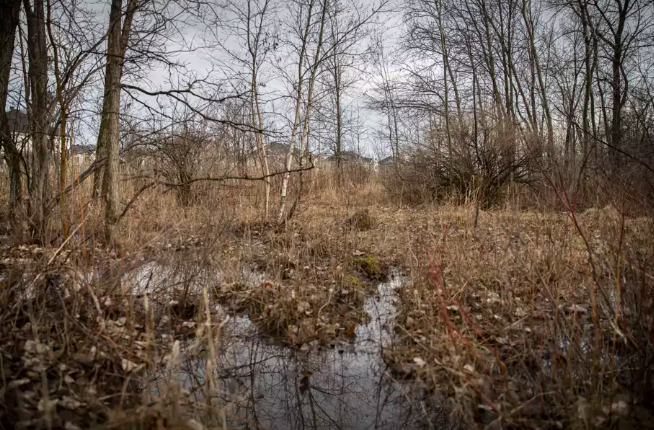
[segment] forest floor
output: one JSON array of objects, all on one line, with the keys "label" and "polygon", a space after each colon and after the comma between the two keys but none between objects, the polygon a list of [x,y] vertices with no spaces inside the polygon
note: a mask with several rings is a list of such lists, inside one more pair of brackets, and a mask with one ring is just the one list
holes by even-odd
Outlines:
[{"label": "forest floor", "polygon": [[[250,211],[216,219],[215,212],[189,210],[174,217],[164,212],[140,218],[138,209],[125,228],[126,241],[117,255],[73,240],[67,247],[3,246],[2,255],[0,342],[0,424],[2,428],[202,428],[198,418],[179,406],[189,394],[172,382],[155,396],[144,382],[152,373],[182,361],[185,354],[204,354],[207,373],[216,365],[227,322],[245,315],[260,334],[291,350],[331,347],[350,342],[370,319],[364,303],[392,273],[401,274],[402,285],[394,291],[392,319],[386,324],[392,340],[381,352],[394,380],[417,380],[444,400],[449,416],[462,427],[515,428],[624,428],[652,423],[652,318],[654,311],[654,221],[650,218],[627,218],[610,208],[579,213],[502,210],[481,211],[475,224],[475,208],[453,206],[406,208],[385,204],[356,204],[360,196],[339,204],[333,199],[307,201],[286,226],[260,222]],[[218,386],[207,377],[198,389],[210,391]],[[211,415],[209,401],[202,410]],[[214,428],[227,426],[224,418]]]}]

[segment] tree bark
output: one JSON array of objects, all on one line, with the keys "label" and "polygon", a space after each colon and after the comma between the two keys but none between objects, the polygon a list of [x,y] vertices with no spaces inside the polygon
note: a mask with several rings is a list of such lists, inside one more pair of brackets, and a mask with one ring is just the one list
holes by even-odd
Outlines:
[{"label": "tree bark", "polygon": [[46,242],[45,231],[45,210],[47,195],[49,191],[49,173],[51,150],[49,143],[50,105],[47,89],[48,84],[47,49],[44,5],[42,1],[35,0],[33,10],[28,0],[24,0],[24,6],[28,30],[29,83],[31,96],[30,102],[32,143],[31,152],[31,172],[29,214],[33,239],[41,243]]},{"label": "tree bark", "polygon": [[297,138],[297,134],[301,120],[301,114],[302,94],[304,78],[303,77],[303,65],[305,57],[311,22],[312,11],[315,4],[315,0],[311,0],[308,8],[306,21],[302,35],[301,46],[298,61],[298,66],[297,73],[298,79],[296,91],[294,120],[288,150],[285,161],[285,172],[282,179],[282,185],[280,195],[280,201],[277,219],[281,223],[284,219],[285,207],[288,189],[288,185],[290,180],[290,171],[292,166],[293,154]]},{"label": "tree bark", "polygon": [[269,176],[270,172],[263,136],[263,129],[264,125],[262,117],[258,95],[256,72],[253,68],[252,85],[253,89],[252,102],[252,106],[253,110],[252,115],[253,126],[257,128],[256,137],[257,144],[262,166],[262,172],[264,177],[265,191],[265,219],[267,220],[269,216],[270,194],[271,185]]},{"label": "tree bark", "polygon": [[247,24],[248,32],[247,36],[248,50],[250,54],[251,64],[251,85],[252,97],[251,102],[252,124],[256,130],[256,141],[263,173],[265,190],[265,220],[268,220],[269,216],[270,191],[271,187],[270,178],[270,171],[264,143],[263,129],[264,125],[260,107],[258,88],[258,60],[260,43],[263,32],[264,21],[269,2],[265,2],[263,9],[261,13],[259,25],[255,34],[253,35],[250,28],[252,16],[251,13],[251,0],[248,0],[247,9],[248,13],[247,20]]},{"label": "tree bark", "polygon": [[56,95],[60,108],[60,191],[60,216],[62,228],[62,233],[64,237],[68,237],[68,226],[66,214],[66,195],[65,191],[66,187],[67,147],[66,143],[67,121],[67,104],[64,99],[62,84],[62,79],[59,64],[59,51],[52,32],[51,11],[51,5],[50,0],[47,0],[47,30],[53,52],[55,78],[56,82]]},{"label": "tree bark", "polygon": [[15,35],[19,20],[19,15],[21,0],[0,0],[0,22],[4,23],[0,27],[0,141],[0,145],[4,152],[4,157],[7,163],[10,183],[9,214],[12,225],[15,221],[15,212],[21,198],[21,181],[20,170],[21,156],[11,135],[6,110],[11,63],[15,45]]},{"label": "tree bark", "polygon": [[107,60],[105,72],[105,80],[103,106],[96,150],[96,159],[106,158],[105,166],[96,173],[95,180],[94,193],[97,193],[100,176],[102,180],[101,194],[105,204],[105,243],[112,247],[115,243],[115,231],[119,217],[118,165],[119,161],[119,123],[121,83],[124,59],[136,5],[135,0],[130,0],[121,30],[121,18],[122,0],[112,0],[110,15],[110,25],[108,35]]}]

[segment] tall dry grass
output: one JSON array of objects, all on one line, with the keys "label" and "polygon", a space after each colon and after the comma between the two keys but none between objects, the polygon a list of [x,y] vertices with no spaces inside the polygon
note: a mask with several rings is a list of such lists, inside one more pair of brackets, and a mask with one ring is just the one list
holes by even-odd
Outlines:
[{"label": "tall dry grass", "polygon": [[567,214],[507,212],[483,213],[477,230],[471,223],[469,212],[461,219],[459,211],[447,216],[419,247],[420,258],[414,263],[412,287],[402,290],[400,313],[396,321],[399,341],[387,356],[398,372],[423,379],[450,396],[454,410],[472,426],[479,425],[489,428],[586,428],[648,425],[651,397],[652,270],[650,265],[654,252],[651,239],[654,227],[651,218],[626,219],[614,210],[607,209]]},{"label": "tall dry grass", "polygon": [[[223,314],[215,309],[218,302],[235,312],[247,312],[256,326],[297,348],[309,341],[332,343],[365,318],[359,309],[375,278],[368,266],[395,267],[407,273],[412,282],[400,290],[395,341],[386,358],[400,376],[421,379],[451,400],[453,413],[470,426],[590,428],[596,426],[639,425],[646,422],[652,396],[651,368],[653,227],[651,217],[636,218],[628,205],[580,211],[563,193],[557,203],[525,188],[508,190],[493,210],[483,210],[472,195],[460,201],[411,200],[388,191],[386,178],[358,168],[339,173],[330,165],[322,165],[302,175],[304,183],[297,210],[285,225],[263,219],[264,186],[260,181],[195,182],[191,187],[192,204],[183,204],[174,189],[160,184],[140,193],[120,223],[119,250],[102,248],[102,204],[91,199],[90,183],[71,192],[65,209],[73,235],[53,241],[51,247],[19,246],[8,239],[2,249],[3,267],[0,332],[5,403],[0,408],[0,423],[47,428],[85,427],[92,423],[113,428],[195,428],[198,416],[212,417],[209,423],[221,429],[225,421],[224,410],[207,395],[201,402],[190,398],[174,375],[186,355],[202,353],[211,367],[219,360]],[[126,205],[155,174],[152,166],[124,165],[121,198]],[[253,271],[266,274],[253,288],[247,274]],[[202,389],[211,394],[218,382],[207,377]],[[272,181],[273,210],[280,185],[277,176]],[[60,215],[56,207],[51,216],[52,232],[56,231]],[[294,175],[291,202],[299,195],[298,175]],[[231,167],[213,165],[212,175],[230,172]],[[614,202],[626,201],[614,187]]]}]

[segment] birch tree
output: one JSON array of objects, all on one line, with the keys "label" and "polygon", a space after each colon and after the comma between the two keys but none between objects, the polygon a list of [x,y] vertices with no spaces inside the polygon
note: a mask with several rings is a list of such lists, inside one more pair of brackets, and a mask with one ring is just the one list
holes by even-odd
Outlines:
[{"label": "birch tree", "polygon": [[[267,13],[270,8],[271,0],[264,0],[263,5],[255,4],[250,0],[248,0],[247,9],[247,20],[248,26],[247,39],[248,53],[250,54],[251,76],[251,99],[252,125],[256,130],[256,141],[261,164],[265,187],[265,219],[267,220],[269,216],[270,194],[271,187],[270,178],[270,171],[264,143],[264,125],[259,94],[259,73],[262,62],[265,61],[266,48],[264,38],[272,36],[266,33],[266,25]],[[257,10],[253,11],[253,6],[257,6]]]},{"label": "birch tree", "polygon": [[[270,194],[271,187],[270,178],[270,171],[265,144],[265,130],[264,116],[260,88],[263,87],[261,80],[262,69],[269,60],[269,55],[277,49],[278,39],[276,21],[277,7],[273,0],[246,0],[242,2],[230,1],[225,7],[229,16],[225,18],[215,17],[218,30],[226,27],[228,36],[235,36],[238,43],[236,48],[229,47],[224,44],[220,32],[212,29],[214,37],[221,48],[221,52],[227,54],[227,62],[234,62],[244,68],[246,72],[244,76],[240,76],[239,69],[231,79],[242,79],[246,81],[249,89],[250,97],[250,106],[251,126],[255,134],[255,141],[262,172],[265,196],[265,218],[269,218]],[[229,69],[234,67],[220,60],[219,65]]]},{"label": "birch tree", "polygon": [[[286,203],[293,159],[298,133],[301,133],[300,152],[302,158],[306,142],[306,132],[308,128],[313,100],[313,95],[323,41],[327,12],[328,0],[309,0],[308,3],[299,3],[295,12],[297,22],[302,23],[296,34],[300,46],[297,52],[297,72],[294,83],[295,92],[294,97],[294,114],[288,151],[285,158],[285,172],[283,176],[280,194],[280,200],[277,218],[279,222],[284,222],[286,214]],[[314,48],[313,62],[307,67],[305,63],[309,55],[310,43],[310,37],[317,26],[318,38]],[[319,10],[318,19],[314,16],[314,7]],[[304,110],[304,119],[302,119],[303,100],[306,104]],[[305,84],[307,93],[303,93]],[[308,71],[309,77],[305,76]]]}]

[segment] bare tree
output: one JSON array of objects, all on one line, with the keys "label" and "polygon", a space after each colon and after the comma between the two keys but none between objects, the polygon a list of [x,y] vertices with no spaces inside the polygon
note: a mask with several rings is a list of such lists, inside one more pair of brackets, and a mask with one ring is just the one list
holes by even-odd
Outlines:
[{"label": "bare tree", "polygon": [[[596,34],[603,43],[602,49],[610,60],[610,78],[609,83],[611,94],[611,113],[610,130],[607,135],[613,148],[620,151],[623,145],[622,136],[624,132],[622,122],[623,110],[629,94],[629,74],[624,65],[636,51],[641,47],[642,37],[646,31],[651,31],[651,26],[654,22],[653,10],[651,2],[640,0],[609,0],[605,1],[596,1],[592,4],[598,16]],[[615,161],[620,167],[622,154],[615,154]]]},{"label": "bare tree", "polygon": [[[294,111],[294,119],[292,124],[291,135],[288,152],[285,159],[285,169],[287,173],[283,175],[277,221],[282,222],[285,218],[285,209],[293,157],[298,132],[300,132],[300,157],[303,156],[313,100],[313,95],[323,41],[328,5],[328,0],[319,1],[319,17],[316,23],[313,11],[317,0],[309,0],[308,4],[298,4],[297,14],[298,22],[303,23],[298,30],[297,35],[300,46],[297,59],[297,74],[295,78]],[[308,50],[310,46],[310,38],[317,25],[318,39],[315,45],[315,52],[312,58],[313,62],[307,67],[305,63],[309,55]],[[302,112],[303,98],[306,98],[306,105],[304,113],[304,120],[302,120]],[[306,96],[303,92],[305,83],[307,85]],[[304,77],[308,71],[309,77]]]},{"label": "bare tree", "polygon": [[20,154],[10,135],[9,125],[6,113],[6,106],[13,53],[15,44],[15,36],[18,24],[21,0],[1,0],[0,5],[0,21],[4,23],[0,29],[0,106],[2,110],[0,114],[0,142],[8,168],[10,181],[9,212],[14,221],[15,209],[21,197]]},{"label": "bare tree", "polygon": [[377,35],[375,39],[375,52],[373,64],[379,77],[379,80],[373,89],[374,94],[370,94],[369,108],[380,111],[385,115],[388,143],[394,161],[397,162],[400,157],[400,125],[398,99],[398,89],[395,81],[392,76],[389,61],[385,52],[381,35]]},{"label": "bare tree", "polygon": [[138,5],[136,0],[129,0],[124,14],[122,0],[112,0],[110,10],[104,92],[100,126],[97,143],[97,159],[106,159],[104,168],[97,171],[94,187],[96,193],[102,177],[102,195],[105,205],[105,239],[108,244],[113,244],[115,240],[115,228],[118,221],[119,212],[118,179],[119,125],[121,82],[124,61],[134,17]]},{"label": "bare tree", "polygon": [[[221,33],[215,32],[214,37],[221,47],[221,51],[227,53],[228,62],[234,62],[241,65],[247,72],[243,78],[247,83],[250,94],[251,126],[255,133],[256,146],[264,178],[265,206],[265,219],[269,217],[270,193],[271,188],[270,179],[270,171],[265,144],[265,128],[263,108],[260,90],[263,86],[261,79],[261,71],[267,62],[270,54],[275,51],[278,43],[275,21],[276,6],[272,0],[247,0],[243,2],[229,1],[225,8],[229,16],[225,18],[220,17],[216,18],[218,29],[226,28],[229,35],[235,36],[238,41],[238,45],[236,49],[226,46],[222,41]],[[227,69],[234,68],[224,61],[220,61],[220,65]],[[240,71],[236,69],[234,79],[241,79]]]},{"label": "bare tree", "polygon": [[365,57],[369,52],[369,47],[365,43],[370,34],[370,26],[364,21],[359,21],[364,14],[361,5],[353,1],[337,0],[332,3],[328,13],[328,28],[327,43],[329,47],[328,54],[324,61],[324,67],[328,78],[324,84],[324,91],[330,94],[333,106],[334,132],[332,152],[336,162],[339,181],[342,181],[342,169],[343,153],[345,149],[345,137],[347,132],[348,104],[348,98],[351,99],[350,91],[361,79],[360,77],[365,70]]},{"label": "bare tree", "polygon": [[31,4],[29,0],[24,0],[23,4],[27,22],[27,34],[29,65],[28,79],[30,92],[29,107],[28,111],[31,119],[31,171],[29,211],[32,232],[36,239],[42,242],[47,239],[43,236],[45,229],[46,213],[45,209],[50,190],[49,176],[52,149],[49,141],[52,106],[52,100],[48,91],[48,55],[46,37],[46,21],[44,3],[38,0]]},{"label": "bare tree", "polygon": [[248,25],[247,40],[248,51],[250,55],[251,63],[251,98],[252,124],[256,130],[256,136],[257,146],[262,167],[262,173],[265,178],[264,182],[265,186],[265,219],[267,220],[269,216],[270,192],[270,171],[264,143],[264,125],[259,94],[259,71],[261,66],[261,62],[265,60],[265,56],[267,49],[264,38],[272,36],[267,34],[265,25],[267,17],[266,14],[270,7],[271,0],[264,0],[263,5],[257,5],[257,11],[252,12],[253,3],[248,0],[247,9],[247,21]]}]

